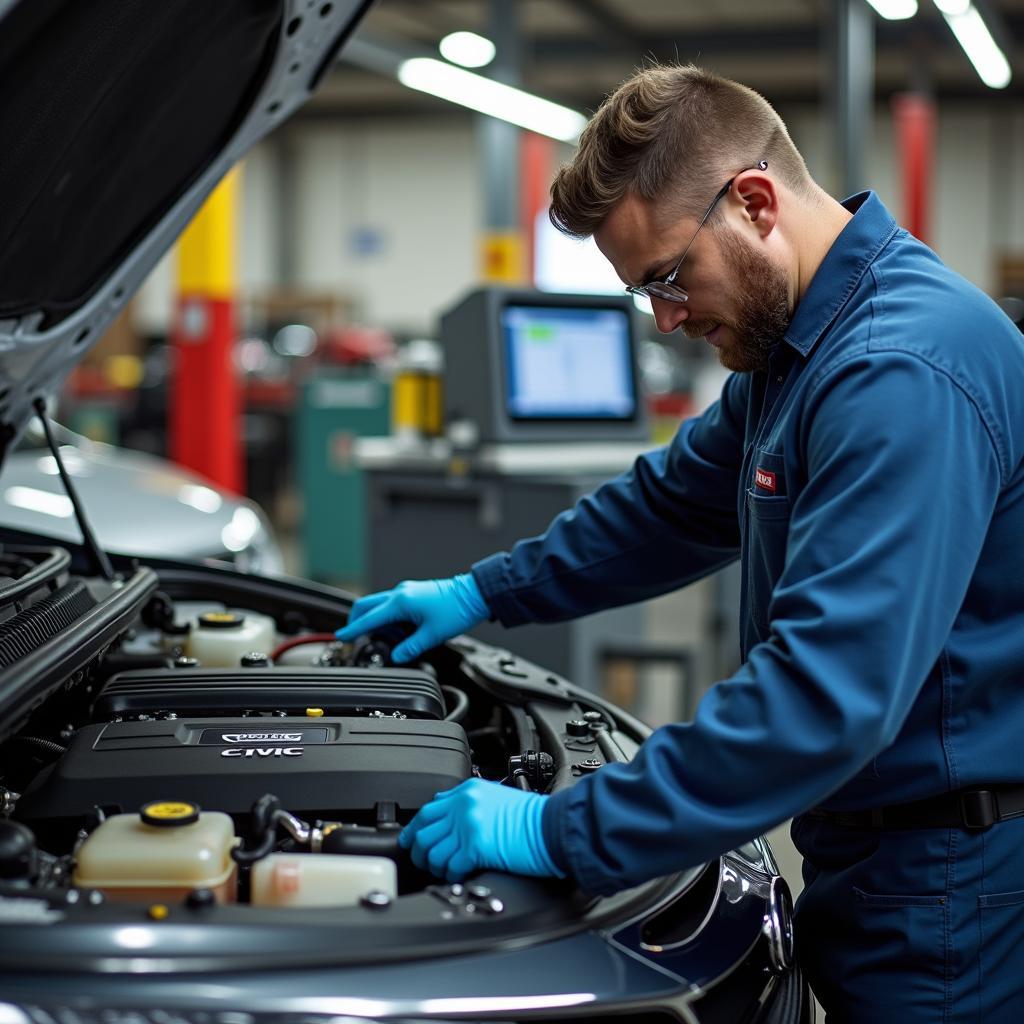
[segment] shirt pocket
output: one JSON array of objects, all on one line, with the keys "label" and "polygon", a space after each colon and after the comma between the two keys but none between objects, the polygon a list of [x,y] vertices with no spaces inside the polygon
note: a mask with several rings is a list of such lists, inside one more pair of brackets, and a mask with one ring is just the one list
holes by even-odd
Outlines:
[{"label": "shirt pocket", "polygon": [[763,639],[768,636],[768,611],[773,591],[784,570],[791,512],[790,499],[787,492],[784,469],[784,456],[758,448],[752,461],[746,494],[748,547],[747,552],[748,605],[753,623],[759,636]]}]

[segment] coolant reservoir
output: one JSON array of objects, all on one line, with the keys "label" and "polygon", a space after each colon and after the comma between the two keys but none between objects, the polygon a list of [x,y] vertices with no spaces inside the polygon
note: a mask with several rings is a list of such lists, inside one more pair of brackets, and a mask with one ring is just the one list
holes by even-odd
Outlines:
[{"label": "coolant reservoir", "polygon": [[392,860],[382,857],[317,854],[272,854],[254,864],[251,873],[251,902],[256,905],[277,906],[345,906],[357,904],[362,896],[371,891],[382,892],[394,899],[397,892],[396,866]]},{"label": "coolant reservoir", "polygon": [[226,610],[222,611],[208,611],[199,615],[192,623],[192,628],[184,645],[184,651],[188,656],[198,659],[204,667],[238,667],[243,656],[252,652],[271,653],[275,646],[276,631],[273,618],[259,613]]},{"label": "coolant reservoir", "polygon": [[211,889],[219,902],[233,902],[236,898],[236,866],[229,853],[236,841],[231,817],[221,812],[201,812],[196,804],[182,802],[159,802],[146,805],[138,814],[119,814],[110,817],[100,824],[79,849],[73,881],[78,886],[102,889],[111,900],[141,900],[178,901],[194,888]]}]

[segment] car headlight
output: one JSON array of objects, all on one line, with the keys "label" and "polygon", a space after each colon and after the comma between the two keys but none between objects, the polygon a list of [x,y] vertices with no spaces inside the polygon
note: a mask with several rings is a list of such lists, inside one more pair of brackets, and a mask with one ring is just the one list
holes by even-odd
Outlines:
[{"label": "car headlight", "polygon": [[280,546],[269,523],[264,520],[256,510],[248,506],[242,506],[235,510],[231,520],[221,531],[221,540],[226,550],[234,554],[233,563],[241,571],[266,575],[280,575],[284,573],[284,563]]}]

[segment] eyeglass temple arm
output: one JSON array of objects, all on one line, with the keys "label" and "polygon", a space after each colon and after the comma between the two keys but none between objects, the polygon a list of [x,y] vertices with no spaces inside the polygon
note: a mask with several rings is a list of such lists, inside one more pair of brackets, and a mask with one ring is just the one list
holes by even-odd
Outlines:
[{"label": "eyeglass temple arm", "polygon": [[[699,223],[697,228],[686,249],[670,275],[664,279],[666,283],[673,283],[684,260],[697,235],[712,213],[721,199],[726,195],[739,175],[737,174],[726,182],[716,195]],[[769,166],[767,160],[761,159],[755,165],[744,170],[757,169],[763,171]]]}]

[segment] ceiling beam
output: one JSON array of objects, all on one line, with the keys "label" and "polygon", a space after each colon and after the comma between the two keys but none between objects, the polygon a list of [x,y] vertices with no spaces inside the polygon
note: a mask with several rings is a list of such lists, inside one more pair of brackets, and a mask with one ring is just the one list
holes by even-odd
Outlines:
[{"label": "ceiling beam", "polygon": [[628,43],[633,47],[640,47],[642,53],[643,41],[642,34],[631,24],[626,21],[603,0],[566,0],[571,7],[585,16],[600,34],[614,44]]},{"label": "ceiling beam", "polygon": [[[687,59],[704,59],[718,55],[749,52],[762,57],[766,54],[821,53],[825,27],[811,23],[804,26],[775,27],[751,25],[735,28],[715,28],[673,32],[667,29],[656,34],[633,34],[628,38],[616,32],[601,32],[599,37],[575,34],[537,36],[532,43],[534,59],[540,63],[551,61],[590,63],[597,57],[617,56],[637,61],[647,52],[662,60]],[[926,38],[940,49],[960,49],[942,19],[922,18],[904,22],[890,22],[876,19],[875,29],[878,52],[904,48],[915,38]],[[1012,40],[1024,40],[1024,15],[1004,15],[1001,20],[1002,34]],[[573,0],[577,4],[591,4],[595,0]]]}]

